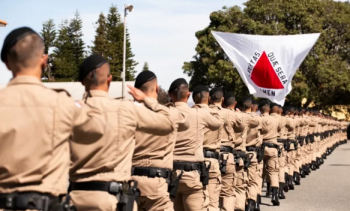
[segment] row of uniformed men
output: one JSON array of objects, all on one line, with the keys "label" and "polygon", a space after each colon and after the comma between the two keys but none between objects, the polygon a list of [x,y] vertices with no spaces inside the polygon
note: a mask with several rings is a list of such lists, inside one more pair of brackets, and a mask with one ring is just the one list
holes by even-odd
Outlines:
[{"label": "row of uniformed men", "polygon": [[[270,105],[266,102],[260,104],[261,117],[255,113],[257,109],[253,101],[247,98],[243,104],[244,112],[235,112],[236,101],[232,94],[228,94],[224,97],[221,88],[215,88],[210,91],[202,85],[193,89],[193,98],[196,104],[193,108],[188,108],[187,101],[190,95],[188,84],[184,79],[176,79],[169,88],[169,95],[173,103],[166,106],[160,105],[156,100],[159,89],[156,76],[150,71],[142,72],[135,81],[135,88],[130,86],[130,93],[140,104],[108,98],[108,88],[112,79],[107,61],[100,56],[94,55],[87,58],[80,67],[79,79],[85,87],[86,93],[83,101],[76,103],[65,93],[60,90],[54,91],[45,87],[40,81],[41,71],[46,67],[47,55],[43,56],[44,50],[43,42],[39,35],[30,28],[23,27],[13,31],[6,37],[1,53],[1,59],[12,73],[13,77],[8,86],[0,91],[0,111],[1,115],[0,146],[0,208],[7,210],[69,210],[71,202],[76,210],[130,210],[134,209],[149,210],[244,210],[246,205],[246,193],[248,193],[248,208],[252,201],[255,207],[262,184],[262,163],[266,164],[267,176],[274,196],[278,185],[278,153],[283,145],[276,140],[281,123],[273,115],[269,115]],[[318,160],[304,158],[309,148],[297,142],[298,150],[292,147],[286,153],[287,163],[292,163],[294,168],[291,172],[299,172],[299,168]],[[324,150],[333,146],[334,139],[329,137],[320,141],[316,136],[315,140],[316,158],[320,158]],[[288,141],[294,141],[295,135],[299,135],[298,130],[308,123],[299,123],[299,127],[288,125]],[[68,174],[70,183],[68,197],[63,200],[67,193]],[[275,113],[276,106],[272,106],[272,113]],[[138,206],[133,206],[136,197]],[[273,204],[277,203],[273,197]],[[292,110],[289,115],[293,116]]]}]

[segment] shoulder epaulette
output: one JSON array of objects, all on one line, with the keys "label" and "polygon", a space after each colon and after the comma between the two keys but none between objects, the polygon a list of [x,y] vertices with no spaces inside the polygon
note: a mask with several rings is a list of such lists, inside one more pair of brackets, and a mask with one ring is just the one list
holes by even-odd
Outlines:
[{"label": "shoulder epaulette", "polygon": [[63,89],[52,89],[53,91],[60,92],[64,92],[70,97],[72,96],[70,94],[67,90]]}]

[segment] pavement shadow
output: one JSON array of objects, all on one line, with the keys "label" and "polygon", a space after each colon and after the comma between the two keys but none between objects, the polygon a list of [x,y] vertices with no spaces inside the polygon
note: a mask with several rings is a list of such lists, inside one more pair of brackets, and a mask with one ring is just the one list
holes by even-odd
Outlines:
[{"label": "pavement shadow", "polygon": [[337,150],[344,151],[350,151],[350,148],[340,148]]},{"label": "pavement shadow", "polygon": [[350,164],[331,164],[328,166],[350,166]]},{"label": "pavement shadow", "polygon": [[270,207],[274,205],[263,203],[259,204],[261,205],[268,206]]}]

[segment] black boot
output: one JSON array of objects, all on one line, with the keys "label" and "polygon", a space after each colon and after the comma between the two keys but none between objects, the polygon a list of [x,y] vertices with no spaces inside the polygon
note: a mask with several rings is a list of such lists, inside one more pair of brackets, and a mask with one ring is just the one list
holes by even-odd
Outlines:
[{"label": "black boot", "polygon": [[320,161],[321,165],[324,164],[324,160],[321,156]]},{"label": "black boot", "polygon": [[327,159],[327,157],[326,153],[323,153],[322,156],[323,159]]},{"label": "black boot", "polygon": [[271,184],[267,182],[266,185],[267,183],[266,196],[266,197],[270,197],[271,195],[271,185],[270,187]]},{"label": "black boot", "polygon": [[289,184],[288,185],[290,190],[294,190],[293,177],[292,175],[289,175],[289,182],[288,180]]},{"label": "black boot", "polygon": [[286,198],[284,194],[283,187],[284,187],[284,183],[279,183],[279,191],[278,195],[279,199],[285,199]]},{"label": "black boot", "polygon": [[288,192],[289,190],[288,184],[289,178],[287,173],[285,173],[285,182],[283,188],[284,192]]},{"label": "black boot", "polygon": [[254,209],[256,202],[254,200],[250,199],[248,199],[248,204],[246,208],[246,211],[254,211]]},{"label": "black boot", "polygon": [[319,168],[321,164],[320,158],[318,156],[316,159],[316,169],[320,169]]},{"label": "black boot", "polygon": [[317,166],[317,165],[316,161],[312,161],[311,166],[311,168],[314,172],[316,170]]},{"label": "black boot", "polygon": [[305,166],[303,165],[300,169],[300,174],[302,178],[305,178],[306,177],[305,172]]},{"label": "black boot", "polygon": [[257,202],[255,204],[254,211],[260,211],[261,197],[261,195],[257,195]]},{"label": "black boot", "polygon": [[278,193],[276,192],[278,192],[278,188],[277,187],[273,187],[271,188],[272,190],[272,198],[271,202],[272,202],[274,206],[278,206],[280,205],[278,197]]},{"label": "black boot", "polygon": [[305,166],[304,164],[304,169],[305,175],[309,175],[309,166],[307,163]]},{"label": "black boot", "polygon": [[298,173],[296,172],[294,172],[293,178],[294,182],[296,185],[300,185],[300,177]]}]

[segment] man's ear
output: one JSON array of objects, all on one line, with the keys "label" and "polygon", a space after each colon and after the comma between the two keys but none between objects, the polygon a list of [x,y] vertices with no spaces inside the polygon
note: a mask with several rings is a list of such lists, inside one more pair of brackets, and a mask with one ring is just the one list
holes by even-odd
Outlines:
[{"label": "man's ear", "polygon": [[158,95],[159,91],[159,86],[160,85],[156,84],[156,92]]},{"label": "man's ear", "polygon": [[46,69],[47,65],[48,57],[48,55],[47,54],[43,55],[43,57],[41,59],[41,66],[43,70]]}]

